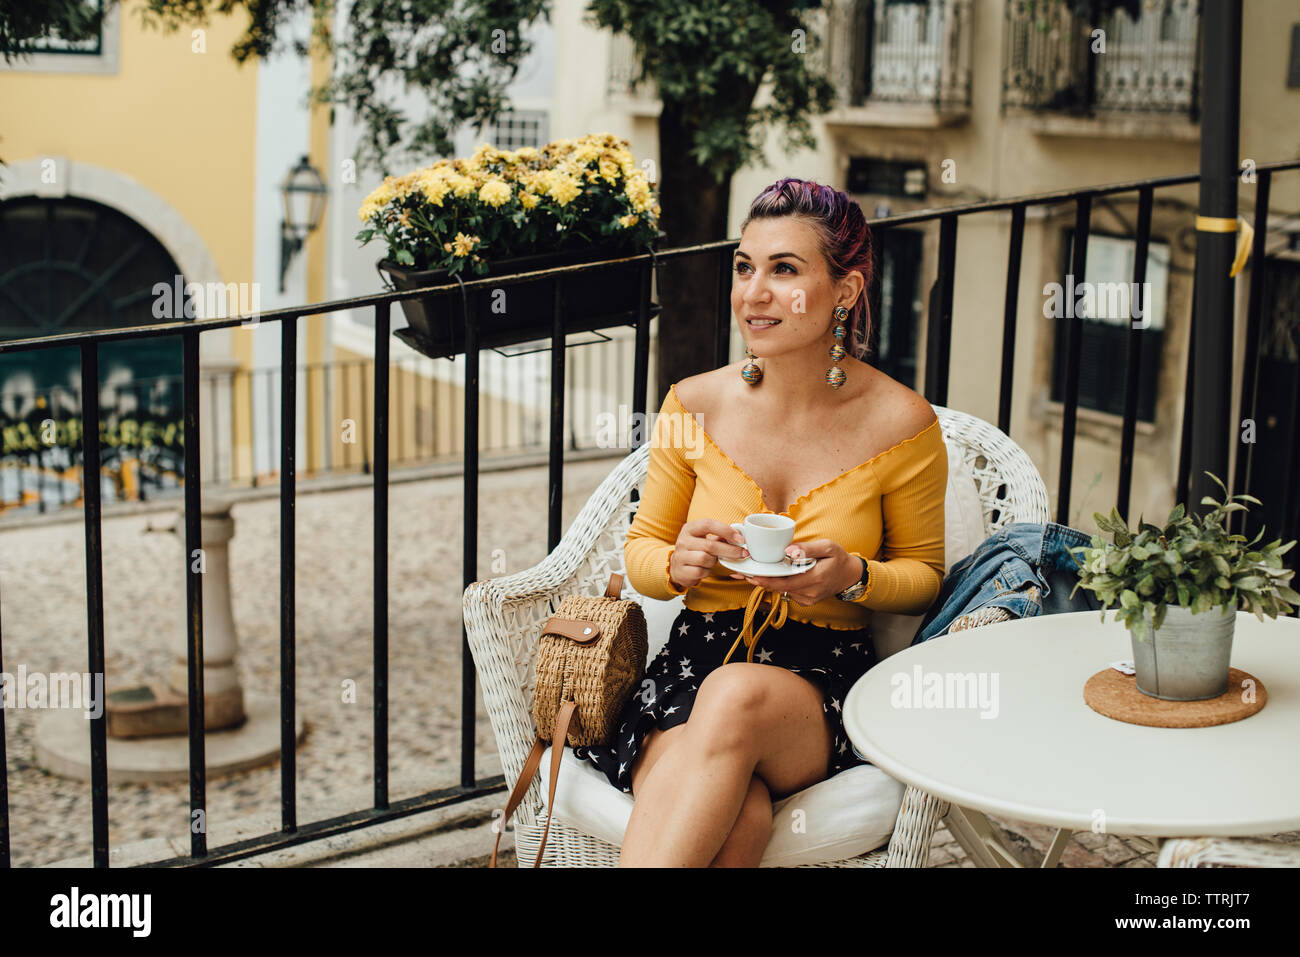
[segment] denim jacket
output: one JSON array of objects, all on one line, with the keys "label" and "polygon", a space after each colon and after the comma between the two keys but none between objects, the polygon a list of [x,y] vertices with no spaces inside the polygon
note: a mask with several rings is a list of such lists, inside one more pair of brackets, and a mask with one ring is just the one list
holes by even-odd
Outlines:
[{"label": "denim jacket", "polygon": [[[1069,596],[1077,581],[1077,561],[1070,548],[1090,544],[1091,536],[1081,531],[1051,522],[1041,523],[1016,522],[991,535],[968,556],[953,565],[942,583],[940,593],[911,643],[916,644],[947,633],[955,619],[984,607],[1001,607],[1017,618],[1082,610],[1100,610],[1096,597],[1084,588]],[[1037,588],[1037,598],[1030,589]]]}]

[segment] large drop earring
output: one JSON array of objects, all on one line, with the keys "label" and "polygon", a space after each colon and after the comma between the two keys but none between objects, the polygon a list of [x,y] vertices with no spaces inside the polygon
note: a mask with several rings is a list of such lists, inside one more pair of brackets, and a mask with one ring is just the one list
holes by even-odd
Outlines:
[{"label": "large drop earring", "polygon": [[761,367],[754,361],[754,357],[750,348],[746,345],[746,355],[749,360],[746,365],[742,368],[741,373],[743,380],[751,387],[756,386],[760,383],[763,375]]},{"label": "large drop earring", "polygon": [[[846,334],[846,329],[844,324],[848,319],[848,311],[843,305],[835,307],[833,314],[837,324],[834,331],[835,343],[830,347],[829,354],[834,364],[844,359],[847,354],[842,342]],[[846,372],[837,365],[833,364],[826,372],[826,382],[833,390],[841,388],[846,380]]]}]

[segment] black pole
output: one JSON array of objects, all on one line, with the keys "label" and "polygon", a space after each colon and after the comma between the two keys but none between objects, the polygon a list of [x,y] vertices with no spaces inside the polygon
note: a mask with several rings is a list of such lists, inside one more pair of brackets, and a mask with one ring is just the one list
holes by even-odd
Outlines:
[{"label": "black pole", "polygon": [[1195,388],[1189,456],[1189,509],[1196,510],[1203,495],[1222,498],[1222,491],[1202,473],[1209,471],[1228,483],[1229,439],[1235,434],[1230,419],[1233,342],[1233,281],[1228,275],[1237,242],[1238,170],[1242,12],[1242,0],[1211,0],[1204,6],[1203,53],[1205,72],[1197,233],[1195,314],[1193,364]]}]

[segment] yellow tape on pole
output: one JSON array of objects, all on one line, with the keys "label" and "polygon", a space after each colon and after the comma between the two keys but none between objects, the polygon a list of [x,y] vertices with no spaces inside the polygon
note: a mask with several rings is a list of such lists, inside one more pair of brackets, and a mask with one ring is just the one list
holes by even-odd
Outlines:
[{"label": "yellow tape on pole", "polygon": [[1244,266],[1252,253],[1254,231],[1252,225],[1241,218],[1239,237],[1234,260],[1230,269],[1230,278],[1235,277]]},{"label": "yellow tape on pole", "polygon": [[1197,215],[1195,222],[1196,231],[1225,233],[1232,232],[1240,232],[1233,262],[1230,268],[1229,278],[1235,277],[1244,266],[1251,253],[1254,232],[1252,226],[1240,217],[1232,219],[1220,217],[1208,217]]},{"label": "yellow tape on pole", "polygon": [[1197,231],[1218,232],[1232,232],[1238,230],[1238,218],[1207,217],[1198,215],[1195,220],[1195,227]]}]

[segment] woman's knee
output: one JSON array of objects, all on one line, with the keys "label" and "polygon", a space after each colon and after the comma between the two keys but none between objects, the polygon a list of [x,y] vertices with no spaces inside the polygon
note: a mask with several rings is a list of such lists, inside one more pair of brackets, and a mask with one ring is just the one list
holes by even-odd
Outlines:
[{"label": "woman's knee", "polygon": [[739,712],[751,713],[765,705],[770,697],[770,684],[766,679],[771,676],[771,666],[742,662],[724,664],[706,676],[697,693],[692,712],[692,720],[703,710],[710,713],[715,712],[735,714]]},{"label": "woman's knee", "polygon": [[763,711],[771,700],[771,689],[763,672],[770,671],[769,666],[746,663],[734,663],[721,666],[706,676],[699,689],[687,725],[711,750],[732,751],[752,749],[756,743],[757,732],[761,729]]}]

